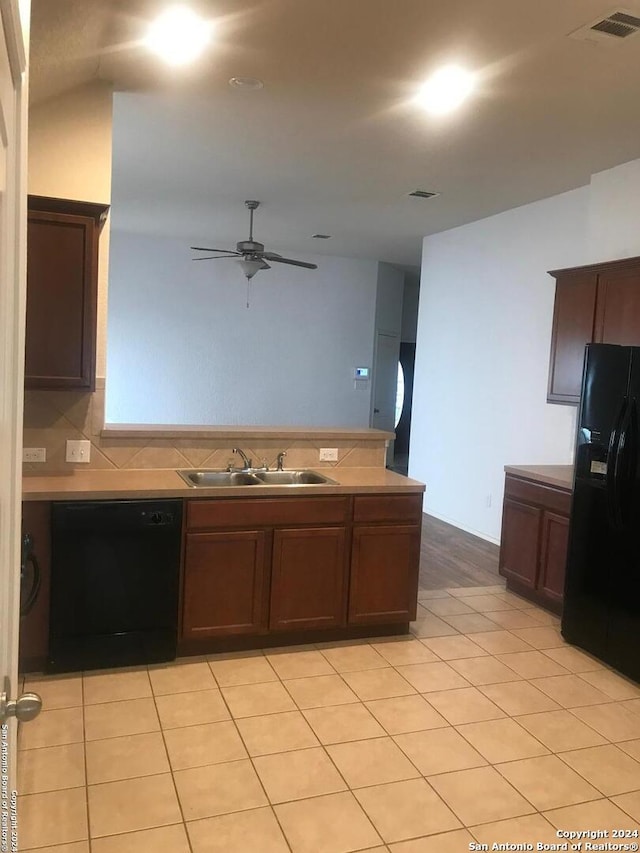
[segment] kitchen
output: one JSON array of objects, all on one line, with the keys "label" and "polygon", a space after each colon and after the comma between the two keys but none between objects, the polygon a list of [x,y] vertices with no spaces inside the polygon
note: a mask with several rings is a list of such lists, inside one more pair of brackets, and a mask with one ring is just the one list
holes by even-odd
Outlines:
[{"label": "kitchen", "polygon": [[[579,182],[569,178],[566,193],[482,220],[482,214],[471,217],[480,221],[426,238],[423,266],[423,293],[420,307],[419,334],[425,343],[418,351],[412,454],[410,474],[429,485],[424,509],[437,516],[498,542],[504,464],[571,463],[576,409],[545,404],[553,303],[553,281],[547,277],[546,270],[638,254],[634,232],[627,226],[637,203],[637,164],[631,160],[638,150],[630,146],[617,162],[632,161],[607,171],[587,171]],[[74,129],[73,115],[58,109],[43,107],[40,118],[43,134],[40,143],[36,135],[32,152],[34,182],[39,173],[43,182],[31,185],[33,193],[108,201],[109,195],[88,192],[86,183],[75,191],[53,186],[64,172],[38,164],[37,153],[47,149],[77,166],[77,150],[87,151],[90,158],[97,157],[105,145],[96,132],[101,120],[96,111],[99,96],[89,107],[93,122],[76,121],[78,132],[87,135],[88,144],[75,147],[53,143],[57,115],[67,122],[66,133]],[[487,712],[497,714],[507,688],[489,687],[480,690],[453,665],[444,667],[424,655],[424,664],[436,664],[441,675],[451,679],[433,693],[454,691],[456,696],[472,699]],[[452,732],[448,734],[452,751],[455,743],[465,769],[448,768],[447,772],[463,774],[462,778],[490,781],[495,776],[479,770],[488,753],[486,744],[471,756]],[[553,658],[549,650],[532,645],[515,629],[509,648],[493,646],[493,654],[538,654],[527,659],[551,673]],[[587,751],[577,758],[589,759],[588,750],[606,749],[628,776],[633,775],[621,749],[603,745],[602,734],[589,736],[581,729],[586,740],[579,749]],[[586,803],[597,798],[583,774],[576,780],[564,766],[545,758],[541,766],[557,768],[563,778],[572,779]],[[469,837],[444,817],[438,826],[454,835],[448,839],[432,839],[433,843],[462,845]],[[539,714],[557,713],[556,719],[569,720],[570,712],[558,710],[562,704],[549,697],[546,705],[537,692],[530,693],[541,703]],[[551,824],[535,815],[529,819],[513,817],[541,839]],[[472,428],[461,425],[456,404],[461,398],[477,416]],[[515,762],[541,761],[547,750],[537,754],[524,736],[523,753],[516,753]],[[380,785],[399,785],[398,791],[415,789],[421,798],[430,792],[405,777],[401,782],[381,782]],[[460,616],[476,611],[470,596],[466,600],[440,609],[458,610]],[[478,641],[473,646],[465,645],[469,660],[485,656]],[[616,789],[616,799],[631,806],[633,786],[620,794]],[[455,644],[425,638],[447,655]],[[395,846],[408,844],[393,830],[384,839]],[[445,792],[446,779],[441,775],[439,791],[447,803],[456,793]],[[476,665],[465,670],[480,685],[484,681]],[[544,644],[555,640],[539,632],[528,637]],[[458,722],[461,728],[477,725],[482,720],[472,717]],[[518,600],[506,598],[515,610],[533,610]],[[484,817],[472,813],[472,826],[492,823]],[[524,806],[514,798],[512,815],[527,813]],[[81,177],[100,180],[101,172],[97,167]],[[638,737],[630,724],[623,746]],[[539,678],[565,677],[566,667]],[[493,694],[493,707],[486,705],[485,689]],[[590,694],[595,706],[607,693]],[[420,837],[435,833],[431,828],[412,834]],[[502,756],[496,760],[504,770],[509,759]],[[544,198],[560,191],[558,187],[537,197]],[[496,602],[478,602],[477,606],[496,606]],[[353,842],[352,849],[362,848],[363,842]],[[446,317],[455,317],[457,323],[443,322]],[[147,697],[147,686],[132,688],[143,692]],[[323,662],[314,657],[315,665],[324,668]],[[480,747],[479,734],[471,742]],[[394,697],[366,700],[375,703]],[[374,845],[378,838],[365,833]],[[444,711],[444,698],[436,697]],[[203,682],[209,682],[206,672],[202,671]],[[494,675],[501,668],[491,664]],[[287,812],[287,807],[277,806],[278,811]],[[464,729],[471,739],[472,728]],[[362,672],[370,671],[363,662]],[[417,662],[400,666],[423,665]],[[139,701],[132,697],[122,701]],[[599,166],[606,169],[612,162]],[[438,654],[427,646],[429,653]]]}]

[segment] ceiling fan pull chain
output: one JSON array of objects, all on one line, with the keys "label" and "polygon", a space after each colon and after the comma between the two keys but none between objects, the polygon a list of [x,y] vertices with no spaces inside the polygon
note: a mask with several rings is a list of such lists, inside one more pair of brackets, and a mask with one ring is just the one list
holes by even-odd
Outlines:
[{"label": "ceiling fan pull chain", "polygon": [[249,301],[250,303],[250,293],[251,279],[247,277],[247,289],[246,306],[247,310],[250,306]]}]

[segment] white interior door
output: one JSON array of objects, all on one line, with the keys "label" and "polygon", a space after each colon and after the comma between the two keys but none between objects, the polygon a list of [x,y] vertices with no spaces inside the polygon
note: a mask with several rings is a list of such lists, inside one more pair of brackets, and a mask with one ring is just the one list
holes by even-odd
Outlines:
[{"label": "white interior door", "polygon": [[[0,0],[1,33],[0,46],[0,694],[5,690],[5,678],[9,679],[8,700],[18,699],[17,667],[18,652],[21,471],[26,273],[26,40],[28,32],[29,2],[23,3],[16,0]],[[14,850],[11,840],[10,792],[15,789],[16,721],[10,717],[1,727],[3,773],[9,779],[1,780],[10,800],[0,799],[0,819],[4,825],[8,820],[7,850]]]},{"label": "white interior door", "polygon": [[[400,341],[398,335],[377,331],[376,336],[374,356],[372,403],[371,426],[375,428],[395,432],[395,408]],[[393,441],[390,441],[387,453],[387,466],[393,461]]]}]

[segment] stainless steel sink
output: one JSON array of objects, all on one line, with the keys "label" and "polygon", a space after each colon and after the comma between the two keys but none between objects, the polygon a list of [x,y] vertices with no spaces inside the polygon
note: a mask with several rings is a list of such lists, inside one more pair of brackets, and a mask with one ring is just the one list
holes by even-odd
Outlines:
[{"label": "stainless steel sink", "polygon": [[270,471],[266,472],[258,471],[254,475],[267,485],[299,485],[322,484],[335,484],[335,481],[313,470],[306,470],[288,471]]},{"label": "stainless steel sink", "polygon": [[193,469],[176,471],[188,485],[194,488],[251,486],[289,486],[304,485],[337,484],[335,481],[315,471],[310,470],[272,471],[246,471],[202,470]]},{"label": "stainless steel sink", "polygon": [[256,476],[248,472],[235,472],[208,470],[182,470],[177,472],[187,483],[189,486],[197,488],[212,487],[227,487],[257,485],[263,484]]}]

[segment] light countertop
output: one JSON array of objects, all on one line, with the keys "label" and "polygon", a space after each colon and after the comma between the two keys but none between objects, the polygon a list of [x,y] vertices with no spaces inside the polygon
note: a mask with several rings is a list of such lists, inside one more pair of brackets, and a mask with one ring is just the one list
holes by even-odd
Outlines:
[{"label": "light countertop", "polygon": [[532,466],[504,466],[505,473],[538,483],[564,489],[571,491],[573,487],[573,481],[574,465],[534,465]]},{"label": "light countertop", "polygon": [[393,439],[396,433],[372,428],[341,427],[285,426],[215,426],[131,424],[105,424],[101,431],[102,438],[141,438],[158,439],[162,438],[177,439],[189,438],[194,439],[245,439],[332,440],[380,441]]},{"label": "light countertop", "polygon": [[424,484],[380,467],[358,468],[338,467],[320,469],[337,484],[282,486],[249,486],[202,488],[189,487],[174,469],[133,469],[76,471],[44,476],[23,476],[23,499],[28,501],[41,500],[86,500],[179,497],[183,498],[299,496],[380,493],[421,493],[426,489]]}]

